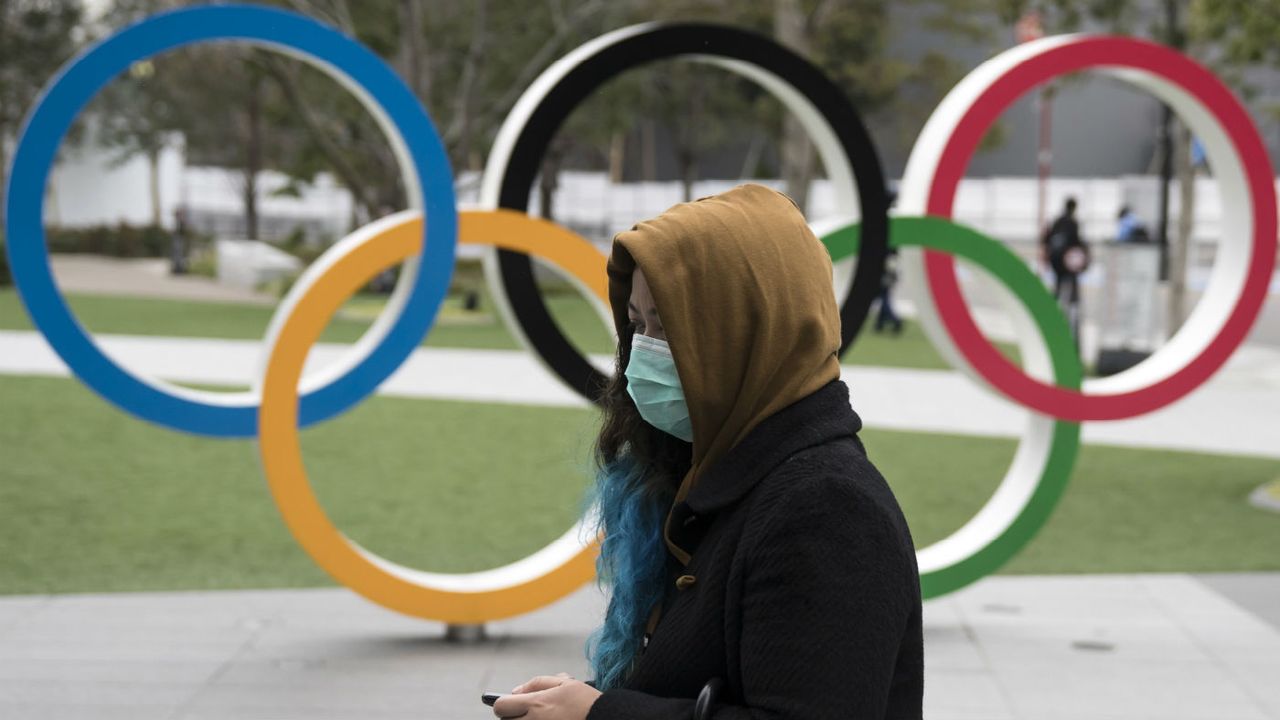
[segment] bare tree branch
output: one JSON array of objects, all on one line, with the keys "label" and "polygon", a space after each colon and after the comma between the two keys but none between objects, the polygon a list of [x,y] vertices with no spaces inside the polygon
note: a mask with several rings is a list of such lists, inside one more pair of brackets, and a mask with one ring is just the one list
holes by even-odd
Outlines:
[{"label": "bare tree branch", "polygon": [[339,19],[339,25],[350,34],[354,34],[355,30],[355,23],[349,6],[346,0],[334,0],[334,10]]},{"label": "bare tree branch", "polygon": [[328,7],[328,3],[313,2],[309,0],[289,0],[289,4],[295,11],[324,21],[336,26],[349,33],[354,33],[349,11],[344,14]]},{"label": "bare tree branch", "polygon": [[398,51],[400,69],[414,94],[425,104],[429,105],[431,89],[430,59],[424,45],[427,39],[424,34],[423,9],[423,0],[400,0],[399,5],[400,39]]},{"label": "bare tree branch", "polygon": [[841,0],[823,0],[816,4],[807,21],[806,26],[811,32],[826,25],[834,12],[841,5]]},{"label": "bare tree branch", "polygon": [[568,23],[565,13],[562,0],[547,0],[547,5],[551,19],[558,32],[566,32]]},{"label": "bare tree branch", "polygon": [[[608,3],[603,0],[590,0],[576,7],[567,17],[565,24],[543,43],[526,64],[524,68],[503,93],[484,108],[476,112],[475,122],[486,124],[499,115],[506,112],[534,79],[552,60],[560,50],[564,42],[581,26],[606,7]],[[445,142],[451,144],[457,140],[446,133]]]},{"label": "bare tree branch", "polygon": [[445,133],[446,142],[452,146],[458,143],[464,153],[468,152],[473,129],[473,112],[476,81],[488,36],[487,0],[475,0],[473,4],[473,17],[471,38],[455,96],[450,126]]},{"label": "bare tree branch", "polygon": [[342,182],[352,194],[358,204],[369,210],[374,210],[378,207],[374,199],[369,195],[368,184],[324,129],[298,90],[298,81],[294,71],[273,53],[261,53],[262,66],[282,90],[289,104],[318,148],[330,162]]}]

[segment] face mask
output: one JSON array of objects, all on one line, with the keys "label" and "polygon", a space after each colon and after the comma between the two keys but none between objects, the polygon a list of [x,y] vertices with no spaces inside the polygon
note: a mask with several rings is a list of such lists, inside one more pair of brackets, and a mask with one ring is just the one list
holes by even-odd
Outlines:
[{"label": "face mask", "polygon": [[665,341],[637,334],[632,339],[632,350],[625,373],[628,380],[627,390],[643,419],[656,428],[687,442],[691,442],[693,437],[691,422],[687,405],[669,346]]}]

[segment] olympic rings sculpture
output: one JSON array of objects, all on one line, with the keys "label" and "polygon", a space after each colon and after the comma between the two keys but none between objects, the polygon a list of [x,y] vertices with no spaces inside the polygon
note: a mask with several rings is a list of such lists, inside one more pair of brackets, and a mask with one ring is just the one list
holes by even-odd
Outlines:
[{"label": "olympic rings sculpture", "polygon": [[[1269,157],[1243,106],[1211,72],[1172,50],[1138,39],[1079,35],[1044,38],[1004,52],[975,69],[938,105],[911,154],[902,183],[898,217],[888,218],[882,167],[864,125],[839,88],[807,61],[766,38],[742,30],[706,24],[645,24],[615,31],[589,42],[552,65],[525,91],[497,135],[482,182],[481,211],[457,212],[447,155],[426,111],[387,65],[358,42],[304,15],[248,4],[191,7],[151,16],[94,45],[59,72],[27,118],[15,153],[6,196],[8,250],[13,277],[33,322],[78,378],[120,409],[175,430],[211,436],[258,437],[264,471],[275,501],[295,539],[330,576],[374,602],[405,614],[453,623],[478,623],[524,613],[563,597],[593,577],[596,543],[586,517],[547,547],[502,568],[467,574],[428,573],[398,565],[359,546],[331,523],[311,488],[302,463],[298,429],[340,414],[366,397],[408,357],[430,328],[446,293],[458,241],[495,247],[486,267],[489,282],[510,329],[567,385],[592,400],[603,377],[557,329],[533,283],[530,256],[550,262],[601,303],[606,303],[605,259],[583,237],[524,212],[542,154],[565,117],[593,90],[628,68],[673,57],[711,63],[758,82],[793,112],[810,134],[835,189],[841,218],[816,228],[836,263],[844,350],[856,339],[878,287],[888,247],[901,248],[905,271],[918,276],[920,318],[931,340],[954,366],[1033,412],[1006,477],[982,509],[954,534],[918,552],[924,597],[942,596],[995,571],[1036,535],[1065,489],[1079,447],[1080,421],[1132,417],[1169,404],[1205,381],[1239,345],[1260,311],[1276,252],[1276,201]],[[43,229],[42,198],[54,157],[71,123],[96,92],[134,62],[193,43],[228,40],[251,43],[292,55],[319,67],[354,93],[379,122],[400,163],[410,208],[357,229],[309,267],[277,309],[267,331],[264,371],[252,391],[238,394],[203,393],[135,375],[108,358],[73,316],[53,281]],[[1096,68],[1147,90],[1169,104],[1202,140],[1224,190],[1224,238],[1206,295],[1184,327],[1150,359],[1113,378],[1085,381],[1065,319],[1033,272],[1001,243],[949,220],[957,184],[985,128],[1018,96],[1058,75]],[[375,274],[398,264],[404,268],[386,310],[337,367],[303,378],[304,357],[333,313]],[[952,258],[963,258],[996,278],[1014,301],[1023,369],[1015,367],[980,335],[959,291]]]}]

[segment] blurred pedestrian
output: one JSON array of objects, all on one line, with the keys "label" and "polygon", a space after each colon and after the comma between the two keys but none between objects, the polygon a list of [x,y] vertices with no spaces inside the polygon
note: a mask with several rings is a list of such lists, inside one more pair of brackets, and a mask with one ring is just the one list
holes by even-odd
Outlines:
[{"label": "blurred pedestrian", "polygon": [[887,254],[884,272],[882,276],[880,289],[877,296],[878,308],[874,330],[878,333],[883,332],[885,328],[889,327],[894,335],[900,335],[903,328],[903,321],[897,314],[892,305],[892,290],[898,279],[897,265],[897,249],[890,249]]},{"label": "blurred pedestrian", "polygon": [[1146,226],[1137,216],[1128,205],[1123,205],[1119,211],[1117,219],[1117,228],[1116,241],[1121,243],[1130,242],[1148,242],[1150,238]]},{"label": "blurred pedestrian", "polygon": [[1042,255],[1054,274],[1054,296],[1067,315],[1074,336],[1079,340],[1080,299],[1079,276],[1088,268],[1090,261],[1090,252],[1080,233],[1076,217],[1077,203],[1075,197],[1068,197],[1061,215],[1053,221],[1042,237]]},{"label": "blurred pedestrian", "polygon": [[186,206],[180,205],[174,211],[174,230],[170,237],[170,245],[171,275],[181,275],[188,273],[189,231]]}]

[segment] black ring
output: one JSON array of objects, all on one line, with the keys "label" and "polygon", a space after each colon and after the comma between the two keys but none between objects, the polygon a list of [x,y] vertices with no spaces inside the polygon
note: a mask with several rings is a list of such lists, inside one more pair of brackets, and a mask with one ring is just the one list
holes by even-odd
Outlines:
[{"label": "black ring", "polygon": [[[529,198],[547,148],[561,124],[577,105],[603,84],[623,72],[654,61],[686,55],[707,55],[750,63],[777,75],[810,101],[830,125],[850,161],[856,178],[861,216],[861,232],[857,268],[841,310],[841,355],[859,334],[881,285],[888,242],[886,185],[879,157],[863,122],[845,94],[816,66],[769,38],[745,30],[713,24],[653,24],[599,48],[562,76],[531,114],[511,151],[500,185],[498,206],[527,212]],[[498,259],[502,289],[515,316],[533,348],[558,376],[588,400],[596,402],[607,380],[567,339],[550,315],[536,285],[529,256],[500,249]]]}]

